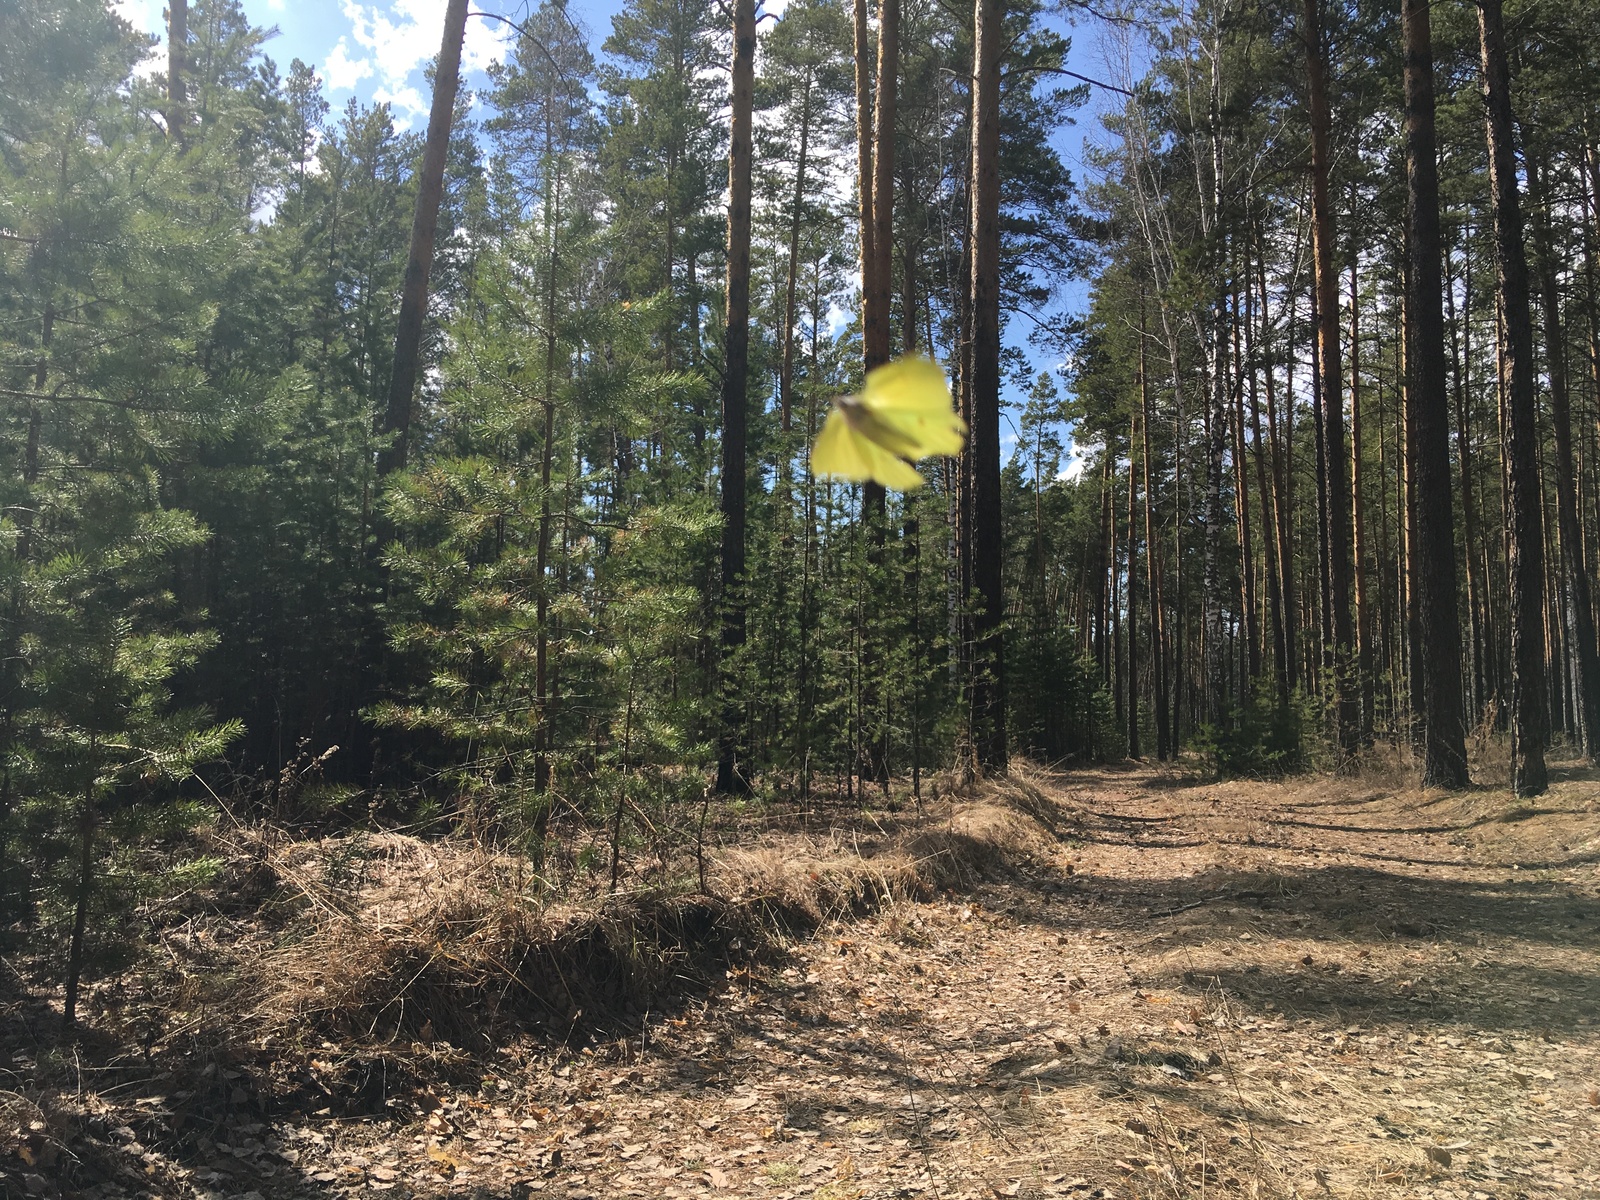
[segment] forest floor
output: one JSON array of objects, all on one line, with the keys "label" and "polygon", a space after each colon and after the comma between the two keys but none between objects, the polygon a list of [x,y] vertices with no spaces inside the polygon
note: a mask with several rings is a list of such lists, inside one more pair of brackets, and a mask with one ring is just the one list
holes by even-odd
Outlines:
[{"label": "forest floor", "polygon": [[[890,1197],[1425,1197],[1455,1200],[1600,1194],[1600,773],[1568,766],[1535,805],[1514,804],[1504,792],[1424,793],[1381,771],[1357,779],[1215,784],[1143,766],[1028,775],[1050,806],[1022,851],[965,889],[892,901],[859,918],[830,921],[613,1041],[487,1057],[469,1081],[413,1090],[384,1117],[244,1109],[169,1147],[137,1120],[172,1103],[149,1089],[85,1100],[87,1128],[145,1172],[147,1195],[278,1198],[347,1195],[526,1197],[748,1197],[886,1200]],[[139,1195],[129,1174],[74,1192],[55,1178],[75,1152],[66,1138],[56,1172],[0,1157],[0,1194]]]}]

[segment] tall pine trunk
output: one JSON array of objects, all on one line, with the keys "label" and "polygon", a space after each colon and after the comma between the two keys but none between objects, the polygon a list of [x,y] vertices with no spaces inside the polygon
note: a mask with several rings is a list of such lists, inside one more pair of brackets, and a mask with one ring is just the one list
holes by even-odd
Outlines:
[{"label": "tall pine trunk", "polygon": [[1508,60],[1505,45],[1501,0],[1477,0],[1494,230],[1495,259],[1503,322],[1500,359],[1505,408],[1506,518],[1511,629],[1512,788],[1519,797],[1543,794],[1549,783],[1544,753],[1549,739],[1543,604],[1544,566],[1542,503],[1538,480],[1535,375],[1528,277],[1517,172]]},{"label": "tall pine trunk", "polygon": [[1580,738],[1589,761],[1600,762],[1600,663],[1597,658],[1591,587],[1579,514],[1579,480],[1574,464],[1571,402],[1550,203],[1537,162],[1529,160],[1529,181],[1536,207],[1536,234],[1555,457],[1557,522],[1560,535],[1563,614]]},{"label": "tall pine trunk", "polygon": [[872,166],[872,97],[873,83],[868,0],[853,0],[854,72],[856,107],[857,168],[860,250],[864,300],[869,288],[867,277],[875,264],[872,207],[874,176]]},{"label": "tall pine trunk", "polygon": [[459,79],[459,66],[468,7],[467,0],[449,0],[447,8],[414,212],[407,264],[403,281],[395,345],[393,369],[381,431],[389,440],[377,456],[380,476],[404,468],[407,462],[409,433],[421,358],[423,328],[428,306],[429,277],[434,254],[450,134]]},{"label": "tall pine trunk", "polygon": [[863,234],[864,257],[863,266],[863,319],[864,369],[870,370],[889,361],[892,352],[891,317],[893,221],[894,142],[897,99],[899,0],[879,0],[877,76],[873,94],[870,205],[865,212],[871,226],[870,238]]},{"label": "tall pine trunk", "polygon": [[1375,702],[1374,658],[1372,644],[1372,616],[1366,566],[1367,561],[1363,431],[1361,404],[1360,336],[1358,271],[1354,246],[1350,274],[1350,383],[1351,505],[1354,603],[1361,704],[1361,744],[1365,747],[1372,745]]},{"label": "tall pine trunk", "polygon": [[1413,671],[1421,671],[1424,732],[1423,784],[1461,789],[1468,786],[1449,441],[1450,421],[1441,301],[1444,286],[1435,139],[1435,115],[1429,0],[1403,0],[1404,75],[1408,190],[1407,198],[1408,250],[1405,363],[1408,467],[1415,486],[1415,538],[1412,574],[1418,643],[1414,648]]},{"label": "tall pine trunk", "polygon": [[1329,609],[1325,625],[1331,635],[1331,655],[1337,710],[1337,736],[1343,767],[1348,768],[1360,745],[1359,690],[1355,679],[1354,636],[1350,597],[1350,531],[1339,355],[1340,342],[1337,275],[1333,259],[1334,223],[1329,183],[1331,156],[1329,141],[1331,119],[1327,89],[1327,54],[1321,19],[1322,0],[1305,0],[1304,16],[1311,143],[1312,235],[1316,300],[1318,376],[1315,382],[1322,420],[1323,509],[1326,521],[1326,575]]},{"label": "tall pine trunk", "polygon": [[1000,75],[1003,35],[1000,0],[975,0],[971,133],[969,342],[970,380],[968,385],[970,436],[967,448],[972,486],[967,506],[969,537],[965,539],[976,606],[973,619],[973,664],[969,685],[971,734],[978,767],[1002,775],[1007,769],[1004,659],[1001,632],[1003,612],[999,405],[1000,401],[1000,214],[999,155]]},{"label": "tall pine trunk", "polygon": [[1165,760],[1174,755],[1170,731],[1167,683],[1165,610],[1160,550],[1151,477],[1152,452],[1150,430],[1153,404],[1149,389],[1145,290],[1141,283],[1139,319],[1139,378],[1144,504],[1144,525],[1151,619],[1151,654],[1153,709],[1156,734],[1158,759]]},{"label": "tall pine trunk", "polygon": [[[1221,729],[1232,723],[1233,705],[1229,681],[1225,612],[1230,602],[1228,583],[1231,572],[1223,531],[1226,520],[1225,482],[1231,433],[1227,386],[1229,322],[1226,301],[1226,283],[1219,277],[1210,300],[1210,328],[1207,343],[1208,394],[1203,423],[1206,440],[1202,588],[1203,721]],[[1211,234],[1219,273],[1226,273],[1227,257],[1220,244],[1224,185],[1224,169],[1221,104],[1221,46],[1212,50],[1209,107],[1210,140]]]},{"label": "tall pine trunk", "polygon": [[799,244],[804,207],[814,83],[809,66],[804,81],[795,184],[793,197],[785,290],[783,345],[783,353],[779,384],[780,422],[783,433],[790,433],[792,422],[792,397],[796,336]]},{"label": "tall pine trunk", "polygon": [[726,292],[725,365],[722,393],[722,451],[721,506],[723,522],[721,566],[721,725],[718,743],[717,791],[725,793],[745,791],[749,783],[739,768],[738,753],[744,706],[738,702],[737,658],[746,638],[744,582],[746,559],[746,449],[751,243],[753,89],[756,42],[755,0],[734,0]]},{"label": "tall pine trunk", "polygon": [[[535,651],[535,709],[538,721],[534,769],[534,790],[541,796],[547,791],[550,778],[550,755],[553,745],[549,676],[549,617],[550,601],[549,562],[552,531],[551,486],[555,444],[555,375],[557,352],[555,313],[559,256],[560,198],[560,171],[556,164],[551,113],[554,95],[547,93],[546,99],[544,216],[549,244],[548,272],[545,301],[545,375],[543,383],[543,425],[540,464],[540,513],[537,537],[535,573],[537,580],[536,611],[537,635]],[[541,805],[537,822],[540,843],[547,825],[549,805]]]},{"label": "tall pine trunk", "polygon": [[[1235,508],[1238,529],[1241,597],[1241,617],[1245,638],[1245,669],[1239,693],[1244,698],[1262,671],[1259,610],[1259,586],[1256,567],[1245,435],[1245,399],[1246,377],[1250,370],[1243,341],[1248,322],[1240,313],[1241,294],[1237,284],[1230,298],[1234,371],[1232,381],[1234,393],[1230,409],[1233,435]],[[1240,275],[1246,274],[1241,266]]]},{"label": "tall pine trunk", "polygon": [[[890,360],[892,342],[890,329],[895,101],[898,65],[899,0],[880,0],[876,81],[873,77],[867,0],[856,0],[853,6],[857,132],[857,178],[862,299],[863,369],[866,373]],[[860,582],[863,589],[862,627],[859,631],[862,650],[861,727],[865,732],[869,709],[876,726],[862,743],[861,771],[888,791],[888,719],[883,707],[877,663],[880,657],[878,617],[884,606],[880,587],[886,531],[886,491],[872,480],[863,485],[861,511],[867,542],[867,578]]]},{"label": "tall pine trunk", "polygon": [[1138,611],[1137,475],[1136,464],[1140,413],[1135,409],[1129,419],[1129,454],[1127,508],[1127,584],[1126,601],[1127,605],[1126,730],[1128,756],[1136,760],[1141,758],[1139,719]]},{"label": "tall pine trunk", "polygon": [[1257,490],[1261,503],[1268,616],[1272,634],[1274,675],[1280,708],[1287,710],[1290,700],[1287,666],[1287,643],[1284,623],[1282,581],[1282,569],[1279,557],[1278,508],[1276,493],[1276,466],[1272,467],[1273,485],[1269,485],[1268,447],[1263,432],[1257,368],[1258,358],[1265,369],[1268,389],[1270,395],[1272,367],[1269,348],[1263,343],[1255,344],[1254,295],[1253,287],[1246,285],[1247,352],[1251,360],[1248,379],[1251,434],[1253,441]]},{"label": "tall pine trunk", "polygon": [[1484,639],[1486,635],[1482,598],[1484,585],[1478,550],[1479,539],[1468,407],[1470,367],[1458,332],[1470,314],[1470,305],[1465,306],[1461,320],[1457,321],[1453,281],[1446,256],[1445,291],[1447,327],[1450,331],[1455,365],[1454,398],[1458,453],[1458,468],[1462,506],[1471,672],[1471,687],[1467,697],[1469,720],[1481,719],[1486,690]]},{"label": "tall pine trunk", "polygon": [[167,107],[166,118],[168,134],[181,147],[184,141],[187,118],[186,82],[188,37],[187,30],[188,0],[168,0],[168,50]]},{"label": "tall pine trunk", "polygon": [[[1292,438],[1292,420],[1289,409],[1284,415],[1290,423],[1283,439],[1279,437],[1274,356],[1271,351],[1265,252],[1262,246],[1257,258],[1259,291],[1262,309],[1262,335],[1267,426],[1266,433],[1271,456],[1272,505],[1278,569],[1279,635],[1281,639],[1279,673],[1280,702],[1285,709],[1299,683],[1292,532],[1290,463],[1288,445]],[[1286,340],[1291,348],[1293,340],[1293,308],[1291,304]],[[1293,406],[1292,364],[1286,403]]]}]

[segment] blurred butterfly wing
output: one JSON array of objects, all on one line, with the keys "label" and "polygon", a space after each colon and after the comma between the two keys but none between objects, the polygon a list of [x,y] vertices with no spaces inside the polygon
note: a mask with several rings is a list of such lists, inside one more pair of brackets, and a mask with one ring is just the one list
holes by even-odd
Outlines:
[{"label": "blurred butterfly wing", "polygon": [[830,410],[823,428],[814,445],[811,457],[811,470],[815,475],[832,477],[858,482],[872,478],[871,466],[861,447],[871,445],[851,431],[845,416],[835,407]]},{"label": "blurred butterfly wing", "polygon": [[811,467],[814,474],[856,482],[873,481],[887,488],[910,490],[923,484],[921,476],[906,463],[852,428],[842,412],[835,408],[830,413],[812,451]]},{"label": "blurred butterfly wing", "polygon": [[905,455],[914,459],[935,455],[953,455],[959,453],[964,443],[966,425],[953,410],[951,394],[942,368],[925,356],[911,355],[872,370],[866,379],[861,401],[877,420],[891,427],[899,436],[896,440],[912,447]]},{"label": "blurred butterfly wing", "polygon": [[875,409],[932,412],[951,409],[951,395],[943,369],[925,355],[912,354],[872,369],[866,380],[863,399]]},{"label": "blurred butterfly wing", "polygon": [[921,475],[905,461],[872,442],[863,440],[865,453],[871,463],[872,469],[871,478],[884,487],[900,491],[909,491],[921,487],[924,481]]}]

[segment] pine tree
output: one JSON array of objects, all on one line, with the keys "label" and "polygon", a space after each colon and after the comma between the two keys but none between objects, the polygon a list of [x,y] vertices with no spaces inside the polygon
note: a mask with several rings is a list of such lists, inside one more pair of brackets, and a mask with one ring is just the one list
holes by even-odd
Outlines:
[{"label": "pine tree", "polygon": [[1460,788],[1469,785],[1462,704],[1461,659],[1449,453],[1449,405],[1446,388],[1441,297],[1443,292],[1434,129],[1433,63],[1428,8],[1423,0],[1405,0],[1402,12],[1406,54],[1405,71],[1408,194],[1408,261],[1406,307],[1406,443],[1418,495],[1416,576],[1421,667],[1426,708],[1424,784]]},{"label": "pine tree", "polygon": [[964,413],[970,430],[966,475],[971,491],[961,496],[965,528],[961,543],[969,557],[974,604],[969,692],[971,738],[977,766],[983,771],[1005,774],[1008,758],[1005,679],[1001,635],[1004,607],[1001,548],[1000,445],[1000,93],[1002,13],[998,0],[975,0],[971,111],[971,139],[969,315],[962,380]]},{"label": "pine tree", "polygon": [[1494,259],[1503,321],[1502,378],[1505,395],[1506,513],[1511,636],[1512,786],[1518,797],[1541,795],[1549,785],[1544,753],[1550,736],[1544,641],[1544,546],[1542,490],[1539,486],[1536,443],[1535,375],[1527,264],[1517,171],[1509,70],[1500,0],[1479,0],[1478,8],[1494,234]]},{"label": "pine tree", "polygon": [[[751,230],[754,79],[756,44],[755,0],[735,0],[733,38],[731,121],[727,239],[726,322],[723,365],[721,506],[723,523],[720,600],[722,605],[721,652],[724,667],[742,649],[746,639],[747,438],[749,395],[750,252]],[[741,708],[725,669],[721,685],[724,691],[716,786],[723,794],[745,790],[749,784],[739,769],[738,752]]]}]

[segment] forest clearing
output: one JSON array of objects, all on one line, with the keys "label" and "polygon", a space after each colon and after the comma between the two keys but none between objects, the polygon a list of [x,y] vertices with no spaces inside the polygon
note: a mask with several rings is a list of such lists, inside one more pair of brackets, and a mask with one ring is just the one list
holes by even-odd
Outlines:
[{"label": "forest clearing", "polygon": [[[425,1010],[399,1021],[412,1036],[450,1026],[464,1044],[497,991],[508,1010],[550,1016],[504,993],[513,980],[456,961],[457,997],[403,972],[339,1035],[273,1041],[274,1003],[315,1008],[310,981],[282,967],[283,919],[267,915],[292,895],[298,923],[318,924],[316,877],[341,860],[338,846],[279,844],[264,861],[277,881],[240,909],[223,888],[162,921],[168,965],[129,990],[110,984],[89,1001],[127,1040],[88,1039],[79,1053],[34,1063],[43,1002],[7,1005],[8,1069],[49,1083],[32,1104],[8,1095],[3,1166],[7,1194],[45,1194],[26,1177],[43,1171],[84,1197],[393,1196],[906,1197],[1585,1197],[1600,1191],[1600,787],[1593,771],[1561,764],[1538,806],[1508,806],[1504,793],[1417,792],[1399,773],[1276,784],[1207,782],[1141,766],[1025,775],[1026,782],[936,801],[925,815],[853,813],[737,838],[717,853],[712,878],[791,913],[821,902],[837,915],[731,952],[730,966],[663,989],[658,1012],[589,1014],[589,1033],[565,1043],[523,1033],[474,1050],[382,1030],[405,993]],[[454,902],[425,901],[427,848],[374,838],[330,974],[359,972],[376,943],[417,936],[425,914],[473,920],[472,872],[456,869]],[[851,862],[880,891],[859,915],[817,878]],[[920,885],[905,878],[904,840],[885,832],[898,823],[961,836],[926,840]],[[222,980],[252,993],[247,1021],[225,985],[210,1013],[192,992]],[[471,932],[433,942],[444,958],[470,953]]]}]

